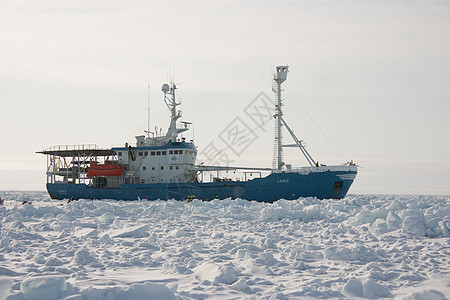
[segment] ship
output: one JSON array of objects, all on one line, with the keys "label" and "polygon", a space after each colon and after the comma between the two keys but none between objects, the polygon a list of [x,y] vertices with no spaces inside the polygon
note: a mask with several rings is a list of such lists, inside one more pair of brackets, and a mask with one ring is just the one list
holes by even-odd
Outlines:
[{"label": "ship", "polygon": [[[320,199],[340,199],[345,197],[357,174],[358,168],[352,161],[339,165],[320,165],[308,152],[302,140],[299,140],[285,120],[282,108],[282,84],[286,81],[289,67],[285,65],[276,66],[273,78],[273,90],[275,94],[275,105],[273,118],[275,127],[274,142],[274,154],[272,167],[259,168],[253,167],[241,167],[225,165],[207,165],[203,162],[197,163],[198,150],[193,140],[186,140],[182,133],[189,130],[192,123],[181,121],[181,111],[177,108],[182,102],[177,102],[176,95],[177,86],[173,81],[162,85],[164,100],[170,112],[170,123],[166,134],[155,132],[143,131],[147,134],[136,136],[136,144],[107,148],[99,148],[96,144],[74,145],[57,145],[38,152],[47,156],[46,187],[51,199],[104,199],[127,200],[167,200],[172,199],[184,201],[193,199],[206,200],[237,198],[262,202],[273,202],[281,199],[294,200],[303,197],[314,197]],[[284,162],[283,147],[296,147],[305,158],[309,165],[296,168]],[[293,144],[283,144],[284,127],[292,138]],[[227,172],[243,172],[245,178],[230,178]],[[247,178],[247,174],[253,174],[252,178]]]}]

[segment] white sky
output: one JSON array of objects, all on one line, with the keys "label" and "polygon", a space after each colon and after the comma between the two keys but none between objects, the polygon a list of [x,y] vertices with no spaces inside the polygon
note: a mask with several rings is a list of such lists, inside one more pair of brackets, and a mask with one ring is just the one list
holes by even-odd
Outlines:
[{"label": "white sky", "polygon": [[[59,144],[96,144],[103,147],[135,142],[134,137],[147,128],[147,78],[149,69],[152,125],[167,128],[169,114],[162,101],[161,86],[174,71],[176,82],[181,82],[178,96],[182,98],[184,119],[195,123],[195,140],[200,151],[218,136],[235,117],[243,115],[244,108],[261,92],[271,96],[271,78],[275,64],[288,64],[290,68],[285,95],[285,117],[300,139],[304,139],[312,156],[322,163],[338,164],[346,162],[313,124],[295,100],[299,102],[348,160],[352,159],[362,167],[350,193],[450,194],[450,1],[153,1],[55,1],[0,0],[0,190],[45,190],[45,157],[34,152]],[[239,157],[232,157],[236,165],[270,167],[272,162],[273,132],[272,124],[268,124],[253,144]],[[286,161],[295,165],[307,164],[293,149],[285,153]]]}]

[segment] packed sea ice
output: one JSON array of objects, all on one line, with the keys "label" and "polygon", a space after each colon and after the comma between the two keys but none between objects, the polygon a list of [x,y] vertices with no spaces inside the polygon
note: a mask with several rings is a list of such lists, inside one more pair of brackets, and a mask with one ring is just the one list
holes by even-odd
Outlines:
[{"label": "packed sea ice", "polygon": [[227,199],[204,202],[195,200],[190,203],[172,200],[166,201],[119,201],[107,200],[51,201],[44,192],[1,192],[0,196],[6,201],[0,208],[0,299],[273,299],[357,298],[362,299],[388,298],[409,299],[448,299],[450,294],[450,196],[415,196],[351,195],[342,200],[303,198],[293,201],[280,200],[272,204]]}]

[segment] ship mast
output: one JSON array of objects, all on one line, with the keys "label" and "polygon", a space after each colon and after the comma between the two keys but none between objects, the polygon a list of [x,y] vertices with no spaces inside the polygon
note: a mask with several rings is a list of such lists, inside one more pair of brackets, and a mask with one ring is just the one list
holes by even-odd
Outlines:
[{"label": "ship mast", "polygon": [[276,66],[276,73],[274,77],[275,84],[274,91],[276,94],[276,114],[274,115],[275,121],[275,133],[274,152],[274,156],[273,169],[282,170],[285,163],[283,162],[282,139],[282,129],[281,131],[282,123],[282,109],[281,88],[281,84],[286,80],[288,71],[288,66]]},{"label": "ship mast", "polygon": [[181,116],[181,111],[177,111],[177,107],[182,103],[176,101],[175,91],[177,88],[174,82],[170,84],[163,84],[162,89],[164,96],[164,100],[171,113],[171,119],[168,131],[165,137],[168,138],[173,138],[174,141],[177,138],[178,134],[187,130],[189,126],[190,122],[181,122],[184,124],[184,128],[177,128],[177,121]]},{"label": "ship mast", "polygon": [[[294,147],[299,148],[302,153],[310,165],[310,166],[314,166],[318,165],[318,164],[307,151],[301,140],[299,140],[283,118],[282,107],[281,89],[281,84],[287,79],[288,67],[287,65],[285,66],[276,66],[276,74],[274,75],[274,79],[275,85],[273,89],[276,95],[276,106],[275,108],[276,112],[273,118],[276,118],[275,127],[274,155],[273,164],[273,170],[277,170],[280,171],[284,169],[285,163],[283,160],[283,147]],[[282,126],[285,126],[288,132],[294,140],[295,144],[282,144]]]}]

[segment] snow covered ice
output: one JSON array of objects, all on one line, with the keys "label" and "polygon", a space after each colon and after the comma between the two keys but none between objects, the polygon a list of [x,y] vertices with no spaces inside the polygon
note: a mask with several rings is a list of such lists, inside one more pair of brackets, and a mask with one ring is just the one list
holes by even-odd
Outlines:
[{"label": "snow covered ice", "polygon": [[229,199],[206,202],[195,200],[191,203],[175,201],[100,201],[80,200],[69,203],[49,200],[45,192],[1,192],[6,204],[0,208],[0,299],[280,299],[351,298],[448,299],[450,294],[450,200],[448,196],[411,196],[351,195],[341,200],[319,200],[312,198],[303,198],[293,201],[280,200],[272,204]]}]

